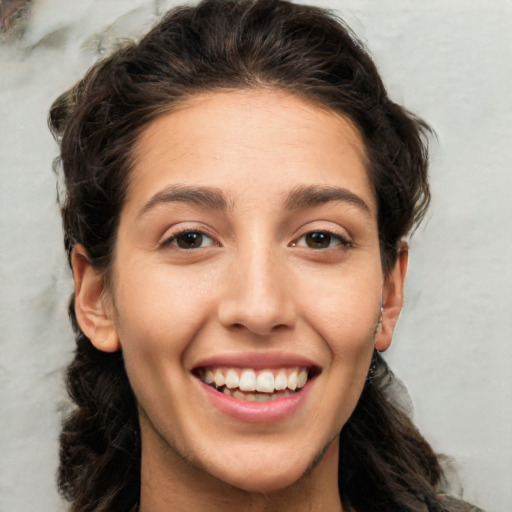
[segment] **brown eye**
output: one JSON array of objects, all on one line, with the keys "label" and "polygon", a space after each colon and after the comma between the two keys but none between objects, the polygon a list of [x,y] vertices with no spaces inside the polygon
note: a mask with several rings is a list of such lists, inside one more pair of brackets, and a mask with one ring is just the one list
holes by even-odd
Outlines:
[{"label": "brown eye", "polygon": [[305,235],[305,241],[307,246],[314,249],[322,249],[330,247],[333,240],[339,244],[339,240],[336,240],[331,234],[323,232],[312,232]]},{"label": "brown eye", "polygon": [[176,235],[172,240],[179,248],[184,249],[196,249],[201,248],[206,246],[210,246],[214,245],[214,241],[208,236],[200,232],[194,231],[186,231]]},{"label": "brown eye", "polygon": [[349,239],[337,234],[331,233],[327,231],[312,231],[302,236],[295,242],[291,245],[298,247],[305,247],[313,249],[329,249],[337,246],[346,247],[351,247],[352,243]]}]

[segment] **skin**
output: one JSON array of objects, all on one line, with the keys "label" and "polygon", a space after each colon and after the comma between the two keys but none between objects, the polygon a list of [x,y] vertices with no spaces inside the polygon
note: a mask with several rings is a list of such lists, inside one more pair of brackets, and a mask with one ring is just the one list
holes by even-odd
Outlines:
[{"label": "skin", "polygon": [[[404,245],[394,269],[384,277],[380,260],[376,205],[364,162],[364,147],[360,136],[348,119],[286,93],[268,90],[202,93],[152,122],[142,134],[135,149],[135,166],[118,231],[110,289],[89,262],[85,248],[78,245],[73,252],[77,317],[84,332],[100,351],[123,351],[127,372],[139,405],[142,440],[141,511],[188,510],[342,511],[337,485],[338,435],[354,408],[362,390],[374,348],[387,349],[402,305],[407,253]],[[192,370],[209,357],[264,354],[285,357],[291,355],[303,357],[320,369],[300,407],[281,420],[257,425],[226,415],[213,406]],[[225,205],[191,198],[187,187],[203,187],[223,196]],[[341,195],[315,194],[316,200],[292,201],[305,186],[316,191],[344,190]],[[180,247],[184,232],[203,232],[202,242],[194,249]],[[317,249],[306,234],[324,232],[327,243]]]}]

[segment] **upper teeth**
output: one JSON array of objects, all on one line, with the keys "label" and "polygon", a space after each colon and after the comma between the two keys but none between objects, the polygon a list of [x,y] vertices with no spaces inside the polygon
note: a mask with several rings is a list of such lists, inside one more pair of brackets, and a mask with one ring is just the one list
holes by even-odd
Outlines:
[{"label": "upper teeth", "polygon": [[224,368],[208,369],[201,372],[201,378],[205,383],[214,385],[218,388],[225,385],[228,389],[233,389],[237,388],[242,391],[251,392],[256,391],[266,393],[271,393],[288,389],[293,391],[304,386],[308,379],[308,370],[305,368],[292,368],[270,369],[256,370],[249,368],[244,369]]}]

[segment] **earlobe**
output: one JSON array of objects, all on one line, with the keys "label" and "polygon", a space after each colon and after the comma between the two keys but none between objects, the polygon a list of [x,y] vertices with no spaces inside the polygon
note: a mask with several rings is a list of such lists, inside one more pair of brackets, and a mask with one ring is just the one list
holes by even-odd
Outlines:
[{"label": "earlobe", "polygon": [[78,243],[74,248],[72,254],[72,265],[75,284],[75,311],[78,323],[83,332],[97,349],[106,352],[115,352],[121,349],[115,326],[113,308],[108,298],[108,292],[105,288],[104,277],[91,265],[86,248]]},{"label": "earlobe", "polygon": [[383,288],[381,318],[378,328],[375,340],[375,348],[379,351],[384,351],[388,349],[391,343],[394,330],[399,318],[403,306],[404,298],[404,287],[408,261],[408,247],[405,242],[401,242],[397,260],[393,269],[385,279]]}]

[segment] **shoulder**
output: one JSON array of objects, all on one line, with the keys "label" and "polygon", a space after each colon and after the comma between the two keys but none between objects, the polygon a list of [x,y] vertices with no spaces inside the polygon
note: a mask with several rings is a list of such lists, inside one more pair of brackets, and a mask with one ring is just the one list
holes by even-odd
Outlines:
[{"label": "shoulder", "polygon": [[446,510],[448,512],[484,512],[483,510],[471,504],[449,495],[445,494],[438,496],[440,502]]}]

